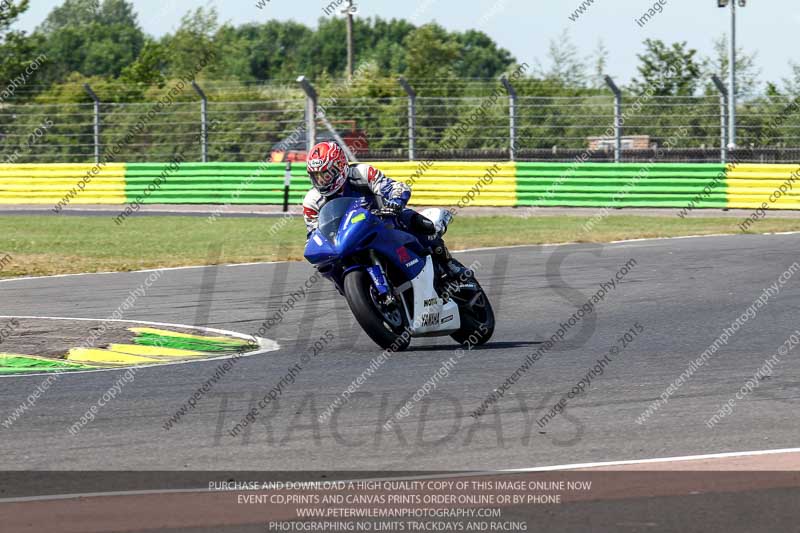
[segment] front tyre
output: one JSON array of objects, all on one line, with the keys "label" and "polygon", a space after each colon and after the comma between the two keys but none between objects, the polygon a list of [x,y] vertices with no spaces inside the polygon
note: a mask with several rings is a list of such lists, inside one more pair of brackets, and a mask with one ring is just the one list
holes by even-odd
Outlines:
[{"label": "front tyre", "polygon": [[350,308],[358,323],[371,339],[382,348],[397,352],[405,350],[410,345],[410,332],[407,327],[402,307],[397,302],[388,305],[381,302],[368,273],[362,270],[355,270],[348,273],[344,279],[344,290],[346,299]]}]

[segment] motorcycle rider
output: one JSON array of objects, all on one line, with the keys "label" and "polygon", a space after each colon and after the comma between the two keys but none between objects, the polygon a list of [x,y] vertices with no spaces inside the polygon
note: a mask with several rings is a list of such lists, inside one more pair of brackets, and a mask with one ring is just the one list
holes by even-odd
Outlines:
[{"label": "motorcycle rider", "polygon": [[464,273],[466,269],[457,261],[452,258],[442,239],[447,225],[438,226],[428,219],[406,206],[411,196],[411,190],[406,184],[388,178],[378,169],[368,164],[349,164],[344,151],[335,141],[327,141],[316,144],[309,153],[307,159],[307,171],[313,186],[307,193],[303,202],[303,212],[307,230],[307,238],[317,228],[319,212],[327,201],[340,197],[361,197],[366,199],[372,208],[379,208],[383,214],[396,217],[403,229],[413,234],[423,243],[428,243],[433,251],[433,257],[443,268],[446,275],[451,278],[456,278]]}]

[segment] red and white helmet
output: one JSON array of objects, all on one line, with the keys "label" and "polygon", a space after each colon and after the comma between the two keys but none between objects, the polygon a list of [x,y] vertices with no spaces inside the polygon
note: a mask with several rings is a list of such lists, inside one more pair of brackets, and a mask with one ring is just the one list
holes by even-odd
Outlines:
[{"label": "red and white helmet", "polygon": [[341,190],[346,180],[347,159],[345,153],[335,141],[317,143],[312,149],[307,158],[307,171],[314,187],[325,197],[331,196]]}]

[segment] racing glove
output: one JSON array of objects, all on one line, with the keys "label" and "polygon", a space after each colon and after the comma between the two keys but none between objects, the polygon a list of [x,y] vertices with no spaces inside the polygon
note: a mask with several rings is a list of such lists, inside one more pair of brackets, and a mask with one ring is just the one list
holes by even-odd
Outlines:
[{"label": "racing glove", "polygon": [[382,214],[393,216],[398,216],[402,212],[403,208],[403,204],[399,200],[395,199],[383,199],[383,207],[381,210]]}]

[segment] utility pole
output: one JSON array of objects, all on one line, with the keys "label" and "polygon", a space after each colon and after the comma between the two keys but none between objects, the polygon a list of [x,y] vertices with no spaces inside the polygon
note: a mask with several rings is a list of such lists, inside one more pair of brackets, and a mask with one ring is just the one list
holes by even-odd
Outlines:
[{"label": "utility pole", "polygon": [[353,16],[357,11],[357,7],[353,4],[353,0],[347,0],[347,6],[342,11],[346,16],[347,38],[347,75],[348,81],[352,81],[353,73],[353,58],[354,54],[353,33]]}]

